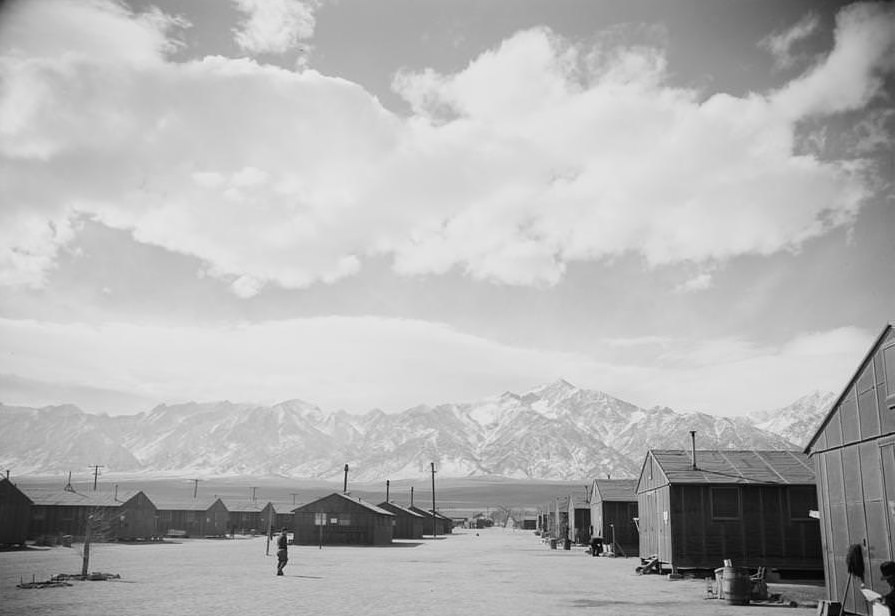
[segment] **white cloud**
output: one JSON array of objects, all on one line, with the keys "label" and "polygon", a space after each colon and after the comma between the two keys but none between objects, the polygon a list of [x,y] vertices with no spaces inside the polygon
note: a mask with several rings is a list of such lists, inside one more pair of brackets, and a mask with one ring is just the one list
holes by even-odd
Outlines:
[{"label": "white cloud", "polygon": [[97,326],[0,320],[0,332],[6,352],[0,356],[0,372],[23,378],[126,393],[160,401],[226,399],[267,402],[300,397],[327,407],[363,411],[379,406],[395,412],[424,401],[441,402],[465,395],[490,395],[494,383],[536,384],[542,376],[579,362],[584,358],[560,353],[548,353],[505,346],[433,323],[370,317],[330,317],[200,328],[184,328],[114,323]]},{"label": "white cloud", "polygon": [[[4,353],[0,355],[0,372],[24,382],[53,383],[58,390],[124,392],[130,396],[160,402],[226,399],[267,403],[298,397],[328,408],[362,412],[377,407],[396,412],[420,403],[472,400],[510,389],[519,392],[562,376],[581,386],[595,388],[643,406],[667,405],[678,410],[701,410],[729,415],[782,406],[815,389],[837,391],[843,387],[872,341],[871,334],[851,328],[804,334],[776,347],[735,338],[700,341],[658,338],[594,341],[594,356],[504,345],[436,323],[371,317],[325,317],[194,328],[111,323],[95,326],[0,319],[0,336],[4,341]],[[43,404],[51,402],[37,386],[32,395]],[[626,362],[618,361],[616,352],[629,354]],[[28,404],[27,393],[19,393],[20,402]],[[633,362],[635,350],[643,355]]]},{"label": "white cloud", "polygon": [[684,262],[711,267],[738,255],[797,250],[802,243],[852,221],[870,188],[860,164],[796,154],[793,144],[797,124],[803,117],[858,108],[879,91],[879,75],[892,70],[893,10],[885,5],[850,6],[840,14],[834,49],[824,61],[776,92],[739,97],[719,93],[702,102],[697,92],[668,85],[664,54],[650,47],[596,49],[570,43],[541,28],[517,34],[455,74],[401,74],[394,84],[416,111],[409,117],[394,115],[356,83],[310,71],[294,72],[244,59],[213,57],[178,63],[167,58],[173,19],[136,16],[114,2],[49,2],[22,3],[0,27],[0,177],[6,205],[0,211],[0,228],[16,228],[0,237],[0,282],[40,285],[60,246],[71,236],[66,223],[80,214],[131,232],[137,240],[203,259],[209,272],[246,297],[270,283],[295,289],[356,274],[369,256],[388,256],[403,275],[443,273],[455,267],[474,278],[509,284],[555,284],[570,263],[638,253],[652,266]]},{"label": "white cloud", "polygon": [[236,8],[247,16],[234,33],[237,44],[243,49],[252,53],[283,53],[295,47],[301,40],[312,38],[315,26],[314,12],[317,7],[317,2],[313,0],[233,0]]},{"label": "white cloud", "polygon": [[727,338],[699,341],[676,340],[674,344],[665,347],[660,363],[652,375],[637,375],[651,383],[652,397],[678,410],[697,410],[726,415],[732,415],[781,407],[813,390],[840,392],[854,372],[876,335],[854,327],[844,327],[828,331],[801,333],[780,345],[765,345],[739,338]]},{"label": "white cloud", "polygon": [[783,31],[772,33],[760,41],[759,45],[771,52],[779,68],[789,68],[795,64],[796,58],[793,48],[816,32],[820,26],[820,19],[815,13],[809,13],[791,27]]},{"label": "white cloud", "polygon": [[882,76],[895,70],[895,6],[890,4],[855,3],[844,8],[836,15],[836,46],[822,62],[802,76],[792,81],[771,97],[776,111],[786,118],[802,118],[806,116],[830,114],[860,109],[881,92],[883,85]]},{"label": "white cloud", "polygon": [[258,294],[265,284],[249,276],[244,275],[237,278],[231,285],[231,289],[238,297],[245,298],[249,298]]},{"label": "white cloud", "polygon": [[712,273],[706,272],[701,272],[676,287],[677,292],[689,292],[705,290],[711,287],[712,283]]}]

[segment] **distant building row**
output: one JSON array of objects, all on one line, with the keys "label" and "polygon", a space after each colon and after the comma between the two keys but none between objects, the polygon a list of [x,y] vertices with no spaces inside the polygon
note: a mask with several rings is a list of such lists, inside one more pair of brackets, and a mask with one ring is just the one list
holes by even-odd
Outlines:
[{"label": "distant building row", "polygon": [[213,537],[246,532],[265,532],[269,529],[288,528],[294,532],[294,542],[298,544],[353,544],[376,545],[390,543],[392,539],[415,539],[427,534],[445,535],[452,532],[451,518],[412,506],[406,507],[386,501],[377,506],[346,494],[336,493],[305,505],[291,509],[271,503],[241,503],[228,506],[219,498],[153,502],[143,491],[81,493],[70,488],[58,490],[34,489],[20,490],[6,478],[0,482],[0,545],[24,544],[27,539],[67,535],[83,537],[88,524],[92,520],[94,532],[106,540],[149,540],[166,536],[195,537]]}]

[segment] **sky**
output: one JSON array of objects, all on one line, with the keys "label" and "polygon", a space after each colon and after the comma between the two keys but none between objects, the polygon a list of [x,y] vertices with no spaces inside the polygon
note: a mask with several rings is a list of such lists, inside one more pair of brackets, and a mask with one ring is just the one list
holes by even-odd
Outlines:
[{"label": "sky", "polygon": [[732,416],[781,407],[814,390],[841,392],[885,323],[895,320],[895,4],[805,0],[729,2],[682,0],[158,0],[13,0],[0,8],[0,402],[28,406],[73,403],[90,412],[134,414],[164,403],[227,400],[267,404],[298,398],[330,410],[398,412],[418,404],[471,401],[508,391],[522,392],[560,378],[638,404]]}]

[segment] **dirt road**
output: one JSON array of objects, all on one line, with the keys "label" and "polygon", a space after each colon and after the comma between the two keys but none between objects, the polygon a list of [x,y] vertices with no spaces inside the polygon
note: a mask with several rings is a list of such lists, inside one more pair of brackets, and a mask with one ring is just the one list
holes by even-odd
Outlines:
[{"label": "dirt road", "polygon": [[516,614],[653,616],[658,614],[687,616],[787,614],[807,616],[816,612],[811,608],[786,608],[766,606],[731,606],[722,601],[705,599],[705,583],[700,580],[669,581],[665,576],[636,576],[637,559],[592,558],[581,549],[552,550],[529,531],[491,529],[480,531],[462,530],[443,539],[396,543],[395,547],[290,547],[290,562],[283,577],[276,577],[275,547],[265,556],[265,538],[226,540],[188,540],[174,544],[138,545],[94,544],[90,570],[121,574],[121,581],[77,582],[72,587],[24,591],[15,587],[19,580],[47,579],[53,574],[80,571],[78,547],[0,553],[0,614],[189,616],[200,613],[218,616],[286,613],[337,616],[501,615]]}]

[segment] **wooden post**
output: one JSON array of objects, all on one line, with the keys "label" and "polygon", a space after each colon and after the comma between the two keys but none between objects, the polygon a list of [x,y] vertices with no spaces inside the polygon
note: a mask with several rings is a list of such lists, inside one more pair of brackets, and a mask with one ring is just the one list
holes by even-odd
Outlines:
[{"label": "wooden post", "polygon": [[98,475],[99,469],[105,467],[102,465],[93,465],[90,467],[94,468],[94,481],[93,490],[96,491],[97,487]]},{"label": "wooden post", "polygon": [[83,557],[81,574],[83,578],[86,578],[88,574],[91,533],[91,523],[93,516],[88,514],[83,551]]},{"label": "wooden post", "polygon": [[267,538],[266,555],[270,556],[269,555],[269,549],[271,540],[272,530],[272,519],[273,507],[271,506],[269,513],[269,522],[268,527]]},{"label": "wooden post", "polygon": [[434,462],[431,463],[432,483],[432,509],[433,531],[433,539],[437,537],[436,514],[435,484],[435,472]]}]

